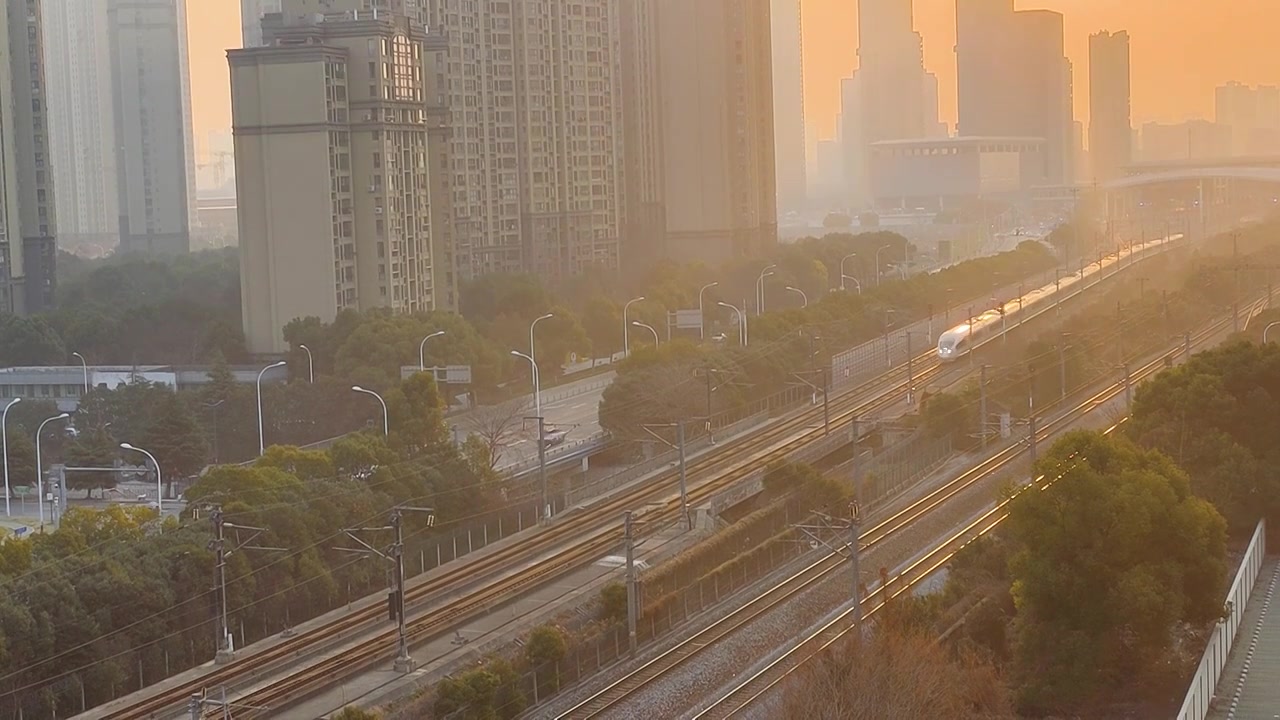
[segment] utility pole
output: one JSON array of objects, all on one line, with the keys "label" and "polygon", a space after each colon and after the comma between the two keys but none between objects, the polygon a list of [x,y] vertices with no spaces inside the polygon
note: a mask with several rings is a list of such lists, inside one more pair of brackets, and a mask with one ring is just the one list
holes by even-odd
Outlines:
[{"label": "utility pole", "polygon": [[[288,552],[286,548],[255,546],[249,544],[263,533],[265,529],[226,522],[224,514],[220,506],[213,506],[211,514],[214,536],[207,548],[214,552],[215,560],[215,580],[218,586],[218,611],[215,664],[224,664],[234,659],[234,646],[228,619],[229,610],[227,600],[226,561],[233,553],[242,549],[262,550],[277,552]],[[224,531],[228,528],[249,533],[248,537],[241,540],[237,537],[238,543],[232,548],[228,550]]]},{"label": "utility pole", "polygon": [[638,592],[634,561],[634,541],[632,512],[626,511],[624,515],[624,532],[626,567],[626,586],[628,609],[628,634],[630,655],[634,658],[637,648],[638,599]]},{"label": "utility pole", "polygon": [[913,371],[912,332],[908,330],[905,334],[906,336],[907,360],[907,398],[908,406],[914,405],[914,376]]},{"label": "utility pole", "polygon": [[[1029,395],[1029,445],[1031,462],[1033,466],[1037,459],[1037,438],[1036,419],[1033,396]],[[1032,477],[1034,480],[1034,468],[1032,471]]]},{"label": "utility pole", "polygon": [[545,419],[542,415],[533,417],[524,417],[525,422],[536,421],[538,428],[538,454],[539,476],[541,491],[541,498],[539,512],[539,522],[548,522],[552,517],[548,494],[548,482],[546,468],[546,442]]},{"label": "utility pole", "polygon": [[1124,318],[1121,301],[1117,301],[1117,344],[1119,360],[1120,364],[1123,364],[1125,360],[1124,343]]},{"label": "utility pole", "polygon": [[[414,669],[414,660],[409,656],[405,600],[404,543],[402,517],[404,511],[427,513],[427,527],[433,527],[435,520],[434,509],[404,506],[396,506],[391,510],[388,526],[359,528],[344,528],[343,532],[362,547],[358,548],[335,548],[341,551],[352,552],[379,557],[391,563],[394,586],[388,595],[388,614],[397,624],[397,655],[392,667],[396,672],[409,673]],[[362,540],[356,533],[363,532],[375,532],[389,530],[394,533],[394,540],[385,552]]]},{"label": "utility pole", "polygon": [[[819,523],[814,525],[798,524],[791,526],[809,538],[811,547],[824,546],[834,554],[848,554],[852,571],[852,612],[855,628],[860,630],[856,636],[861,637],[861,591],[859,554],[861,511],[857,500],[849,503],[849,519],[839,519],[818,511],[811,513]],[[848,540],[843,542],[838,539],[844,532],[848,532]]]},{"label": "utility pole", "polygon": [[1232,235],[1233,243],[1233,272],[1234,276],[1233,305],[1233,333],[1239,332],[1239,307],[1240,285],[1240,270],[1238,250],[1238,233],[1234,231]]},{"label": "utility pole", "polygon": [[1123,367],[1124,373],[1124,386],[1126,398],[1126,407],[1131,409],[1133,400],[1130,367],[1128,363],[1125,363]]},{"label": "utility pole", "polygon": [[686,520],[687,529],[693,531],[693,520],[689,510],[686,480],[686,436],[684,420],[676,423],[677,429],[679,460],[679,471],[680,493],[682,510]]},{"label": "utility pole", "polygon": [[1189,361],[1191,357],[1191,342],[1190,333],[1188,332],[1184,334],[1184,360]]},{"label": "utility pole", "polygon": [[826,365],[823,370],[823,406],[824,428],[824,436],[830,435],[829,391],[832,380],[832,369],[830,365]]},{"label": "utility pole", "polygon": [[979,431],[982,449],[985,451],[987,443],[987,403],[986,380],[986,373],[988,366],[984,364],[980,368],[980,414]]},{"label": "utility pole", "polygon": [[862,621],[861,600],[860,565],[859,559],[860,547],[860,527],[861,515],[860,506],[856,501],[851,503],[849,529],[850,534],[849,547],[852,575],[853,591],[852,595],[853,601],[853,615],[856,629],[859,631],[855,637],[860,638]]},{"label": "utility pole", "polygon": [[1061,400],[1065,402],[1067,385],[1066,380],[1065,349],[1065,344],[1068,333],[1060,333],[1059,346],[1060,380]]}]

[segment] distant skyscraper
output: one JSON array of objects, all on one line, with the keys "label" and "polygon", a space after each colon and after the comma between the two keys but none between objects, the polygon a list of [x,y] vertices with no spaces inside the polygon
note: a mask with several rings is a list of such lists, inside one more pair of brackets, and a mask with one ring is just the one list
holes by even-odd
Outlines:
[{"label": "distant skyscraper", "polygon": [[1280,90],[1273,86],[1262,86],[1255,89],[1237,82],[1232,82],[1215,89],[1216,123],[1231,129],[1231,154],[1239,156],[1252,155],[1267,155],[1280,153]]},{"label": "distant skyscraper", "polygon": [[1075,164],[1072,158],[1072,95],[1071,64],[1065,55],[1062,14],[1044,10],[1014,11],[1013,0],[957,0],[958,135],[965,136],[993,136],[1043,138],[1046,142],[1044,175],[1049,184],[1071,183]]},{"label": "distant skyscraper", "polygon": [[432,33],[439,31],[448,43],[444,87],[451,137],[453,242],[457,271],[465,278],[493,272],[531,272],[554,281],[593,266],[617,268],[622,221],[619,49],[617,0],[475,2],[468,0],[394,0],[407,7],[421,6]]},{"label": "distant skyscraper", "polygon": [[1090,36],[1090,139],[1089,148],[1094,179],[1101,181],[1109,181],[1119,176],[1122,168],[1131,161],[1131,111],[1130,42],[1127,32],[1112,33],[1104,31]]},{"label": "distant skyscraper", "polygon": [[442,112],[439,82],[447,45],[440,35],[428,34],[425,24],[398,11],[362,11],[362,0],[335,0],[318,20],[302,0],[286,0],[280,21],[264,23],[265,46],[229,51],[236,157],[243,321],[250,351],[275,354],[286,349],[281,329],[294,318],[313,316],[331,322],[340,310],[386,308],[401,314],[442,308],[438,291],[448,278],[438,278],[435,261],[442,253],[438,233],[450,201],[436,179],[448,173],[447,158],[438,153],[447,143],[436,133],[436,119]]},{"label": "distant skyscraper", "polygon": [[261,20],[266,13],[280,13],[282,0],[240,0],[241,8],[242,37],[243,47],[249,48],[263,46],[263,36]]},{"label": "distant skyscraper", "polygon": [[[937,134],[936,82],[931,86],[924,68],[922,38],[913,25],[913,0],[859,0],[859,67],[855,74],[858,83],[860,132],[854,142],[858,147],[846,150],[852,159],[852,187],[856,204],[866,204],[872,198],[869,183],[869,145],[884,140],[915,139]],[[931,119],[926,111],[931,104],[934,110]]]},{"label": "distant skyscraper", "polygon": [[112,91],[114,102],[114,116],[120,245],[123,251],[188,252],[190,248],[190,231],[195,213],[195,168],[192,129],[187,46],[186,0],[106,0],[110,35]]},{"label": "distant skyscraper", "polygon": [[47,126],[48,98],[45,71],[44,27],[41,4],[35,0],[7,0],[0,16],[0,29],[6,48],[0,59],[0,311],[21,314],[35,313],[52,307],[55,288],[56,235],[54,181],[50,168],[50,143]]},{"label": "distant skyscraper", "polygon": [[805,131],[800,0],[772,0],[771,8],[775,141],[778,208],[780,213],[804,210],[806,203]]},{"label": "distant skyscraper", "polygon": [[99,251],[114,248],[118,242],[119,222],[115,149],[114,106],[112,94],[110,38],[106,3],[75,0],[44,0],[43,11],[46,46],[46,75],[48,83],[48,112],[53,174],[57,191],[57,219],[61,245],[68,249],[93,248]]},{"label": "distant skyscraper", "polygon": [[628,237],[627,262],[647,263],[661,257],[716,262],[758,253],[777,242],[777,218],[772,78],[770,0],[620,0],[626,148]]},{"label": "distant skyscraper", "polygon": [[940,120],[939,83],[937,75],[927,71],[923,76],[923,116],[922,121],[925,138],[940,138],[947,137],[948,131],[946,123]]}]

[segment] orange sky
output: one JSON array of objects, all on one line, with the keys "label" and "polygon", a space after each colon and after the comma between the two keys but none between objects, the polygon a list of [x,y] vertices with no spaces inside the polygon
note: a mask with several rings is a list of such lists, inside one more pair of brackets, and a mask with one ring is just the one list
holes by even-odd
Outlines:
[{"label": "orange sky", "polygon": [[[1250,83],[1280,84],[1280,53],[1274,40],[1280,25],[1280,3],[1276,0],[1017,0],[1018,9],[1049,8],[1066,14],[1067,51],[1074,65],[1076,116],[1087,120],[1088,90],[1087,37],[1098,29],[1128,30],[1132,38],[1133,106],[1135,125],[1150,120],[1175,121],[1194,116],[1213,117],[1213,87],[1230,79]],[[856,61],[856,0],[803,0],[805,36],[806,112],[811,136],[832,137],[839,98],[839,79],[849,74]],[[225,48],[239,45],[239,0],[188,0],[190,51],[197,142],[201,144],[206,133],[229,126],[229,93]],[[954,0],[915,0],[917,28],[924,37],[927,68],[940,76],[943,120],[955,123]]]}]

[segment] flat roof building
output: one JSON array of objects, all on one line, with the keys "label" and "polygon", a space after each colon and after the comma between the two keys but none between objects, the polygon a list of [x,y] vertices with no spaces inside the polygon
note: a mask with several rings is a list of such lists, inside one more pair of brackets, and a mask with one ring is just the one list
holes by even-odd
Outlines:
[{"label": "flat roof building", "polygon": [[1047,143],[1039,138],[997,137],[961,137],[941,139],[885,141],[871,144],[871,180],[876,208],[883,211],[900,209],[942,211],[966,201],[978,198],[1010,197],[1028,193],[1034,187],[1045,183],[1043,155]]}]

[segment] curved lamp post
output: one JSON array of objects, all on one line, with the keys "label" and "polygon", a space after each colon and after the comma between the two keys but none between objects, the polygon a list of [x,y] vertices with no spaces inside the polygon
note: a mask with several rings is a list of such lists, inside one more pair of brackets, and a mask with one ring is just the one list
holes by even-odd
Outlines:
[{"label": "curved lamp post", "polygon": [[37,479],[37,488],[39,507],[39,521],[42,527],[44,523],[44,508],[43,475],[41,456],[41,443],[40,439],[44,427],[50,422],[69,418],[69,414],[64,412],[44,420],[38,427],[35,439],[36,465]]},{"label": "curved lamp post", "polygon": [[842,258],[840,262],[840,276],[841,274],[840,287],[841,291],[846,291],[845,280],[848,279],[854,279],[859,294],[861,294],[861,288],[860,283],[857,279],[847,275],[845,271],[845,262],[852,258],[857,257],[857,253],[850,253]]},{"label": "curved lamp post", "polygon": [[532,371],[535,401],[535,412],[537,417],[542,417],[540,399],[540,382],[538,366],[533,356],[512,349],[511,355],[523,358],[529,361],[532,367]]},{"label": "curved lamp post", "polygon": [[273,368],[285,366],[287,361],[279,361],[263,368],[257,375],[256,388],[257,415],[260,452],[260,456],[265,452],[262,403],[261,383],[264,374]]},{"label": "curved lamp post", "polygon": [[389,418],[387,406],[384,399],[377,393],[373,391],[365,389],[359,386],[351,386],[353,391],[373,396],[380,402],[383,411],[384,427],[384,437],[389,435]]},{"label": "curved lamp post", "polygon": [[704,295],[705,291],[718,286],[719,282],[712,282],[702,287],[699,292],[700,331],[700,339],[705,339],[705,324],[704,301]]},{"label": "curved lamp post", "polygon": [[804,291],[792,286],[787,286],[785,289],[789,291],[794,292],[800,295],[802,299],[802,308],[807,308],[808,301],[807,299],[807,295]]},{"label": "curved lamp post", "polygon": [[881,270],[880,253],[884,250],[891,249],[891,246],[887,245],[878,248],[875,255],[876,261],[876,287],[879,287],[881,283],[881,277],[882,273]]},{"label": "curved lamp post", "polygon": [[89,389],[89,383],[87,366],[87,362],[84,356],[78,352],[73,352],[72,355],[80,359],[83,371],[83,391],[86,396]]},{"label": "curved lamp post", "polygon": [[766,295],[764,282],[766,278],[774,274],[772,271],[778,266],[775,264],[770,264],[763,269],[757,280],[757,316],[762,315],[765,311]]},{"label": "curved lamp post", "polygon": [[132,445],[128,442],[119,444],[121,448],[127,450],[135,451],[143,454],[150,459],[156,470],[157,488],[157,503],[158,513],[162,518],[163,512],[163,489],[160,466],[153,454],[145,450]]},{"label": "curved lamp post", "polygon": [[630,300],[624,304],[623,317],[624,354],[624,358],[629,356],[629,337],[628,314],[629,307],[633,304],[645,300],[645,296],[640,296]]},{"label": "curved lamp post", "polygon": [[631,325],[648,329],[653,334],[655,342],[655,348],[657,348],[659,344],[659,337],[656,329],[649,325],[638,321],[632,321]]},{"label": "curved lamp post", "polygon": [[445,334],[445,330],[440,330],[428,335],[421,341],[419,351],[420,371],[425,371],[425,357],[424,355],[426,342],[433,338],[441,336]]},{"label": "curved lamp post", "polygon": [[1264,329],[1263,337],[1262,338],[1264,344],[1268,343],[1267,342],[1268,333],[1271,329],[1273,327],[1280,325],[1280,321],[1269,323]]},{"label": "curved lamp post", "polygon": [[298,346],[306,352],[308,359],[308,371],[309,385],[314,383],[313,357],[311,351],[306,344],[301,344]]},{"label": "curved lamp post", "polygon": [[718,305],[729,309],[733,311],[738,322],[740,346],[747,346],[746,323],[745,313],[734,306],[724,302],[719,302]]},{"label": "curved lamp post", "polygon": [[3,471],[5,486],[5,494],[6,516],[10,516],[10,498],[9,471],[7,449],[7,433],[6,429],[7,413],[11,407],[21,401],[21,398],[14,398],[7,403],[0,415],[0,440],[3,444]]}]

